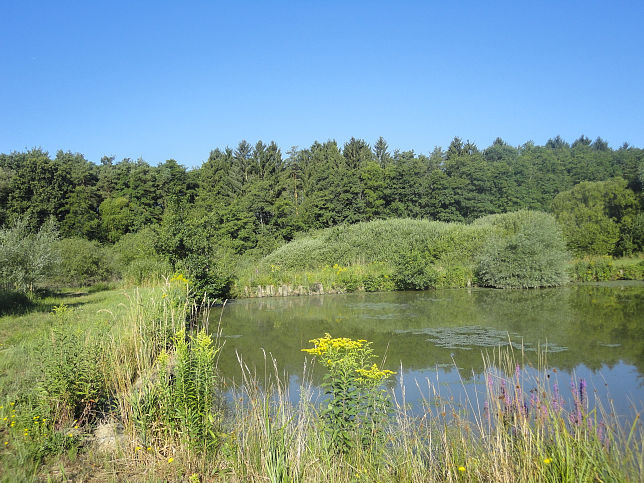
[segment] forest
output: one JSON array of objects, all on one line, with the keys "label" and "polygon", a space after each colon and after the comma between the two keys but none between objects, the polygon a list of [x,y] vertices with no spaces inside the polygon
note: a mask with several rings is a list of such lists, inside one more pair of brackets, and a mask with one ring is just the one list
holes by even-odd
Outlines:
[{"label": "forest", "polygon": [[[644,243],[644,222],[642,188],[644,176],[644,150],[625,144],[614,150],[600,137],[593,141],[583,135],[570,144],[557,135],[542,146],[529,142],[514,148],[498,137],[487,149],[455,137],[446,150],[438,147],[429,155],[390,149],[382,137],[372,145],[355,137],[340,147],[335,141],[316,142],[306,149],[291,148],[285,155],[275,143],[241,141],[236,148],[214,149],[202,165],[190,170],[171,158],[155,167],[142,160],[102,158],[99,165],[88,161],[82,154],[58,151],[54,157],[39,149],[0,155],[0,226],[2,230],[2,282],[7,290],[57,278],[62,282],[81,285],[116,278],[128,278],[137,283],[178,270],[189,272],[203,290],[214,296],[226,296],[236,276],[234,265],[252,263],[311,230],[391,218],[422,219],[466,224],[487,215],[529,210],[552,213],[561,227],[569,252],[577,258],[602,255],[619,256],[640,252]],[[39,233],[57,238],[56,252],[63,258],[53,276],[37,270],[16,270],[7,246],[11,237],[22,240]]]}]

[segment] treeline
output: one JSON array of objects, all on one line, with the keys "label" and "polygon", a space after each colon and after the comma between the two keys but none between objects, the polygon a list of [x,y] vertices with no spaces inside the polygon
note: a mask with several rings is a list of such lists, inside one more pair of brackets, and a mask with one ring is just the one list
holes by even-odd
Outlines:
[{"label": "treeline", "polygon": [[82,155],[59,151],[53,159],[40,149],[0,155],[0,226],[8,226],[23,218],[34,234],[51,216],[56,220],[62,238],[78,237],[95,242],[132,244],[137,233],[141,243],[135,250],[151,251],[157,259],[174,267],[182,263],[189,267],[210,266],[212,261],[240,255],[262,256],[295,237],[296,233],[338,225],[397,217],[445,221],[468,222],[486,215],[526,209],[553,212],[561,222],[570,249],[577,254],[622,254],[642,250],[644,223],[641,207],[644,170],[644,150],[626,145],[612,150],[601,137],[593,141],[583,135],[570,145],[558,136],[540,147],[530,142],[516,148],[498,139],[485,150],[455,137],[446,151],[437,147],[429,156],[408,151],[390,151],[382,137],[372,147],[363,140],[352,139],[341,147],[335,141],[317,142],[305,149],[292,148],[284,155],[276,144],[240,142],[236,149],[215,149],[200,167],[189,170],[172,159],[154,167],[142,160],[103,158],[99,165],[88,161]]}]

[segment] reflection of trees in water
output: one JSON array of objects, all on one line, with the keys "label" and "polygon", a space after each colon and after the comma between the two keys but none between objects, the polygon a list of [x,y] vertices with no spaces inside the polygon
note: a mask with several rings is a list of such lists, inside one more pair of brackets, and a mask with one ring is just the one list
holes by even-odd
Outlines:
[{"label": "reflection of trees in water", "polygon": [[[588,285],[538,290],[503,290],[471,289],[373,294],[361,294],[240,300],[226,306],[223,317],[224,335],[241,335],[236,338],[228,338],[220,361],[224,372],[236,368],[235,348],[241,353],[248,364],[263,371],[264,359],[260,347],[270,351],[284,370],[295,375],[301,372],[304,358],[301,348],[308,346],[308,340],[328,332],[335,336],[371,339],[377,354],[387,356],[387,367],[396,370],[402,361],[403,368],[413,370],[432,370],[438,365],[452,364],[452,352],[459,367],[465,368],[465,373],[483,371],[481,351],[489,350],[501,336],[509,333],[512,342],[534,348],[547,342],[567,350],[547,355],[549,364],[564,369],[571,369],[582,363],[593,370],[605,365],[612,366],[621,360],[644,372],[644,328],[641,322],[644,311],[644,284],[614,284],[610,286]],[[536,364],[537,354],[527,352],[527,360]],[[209,319],[216,322],[220,315],[214,312]],[[448,343],[450,335],[461,345]],[[473,343],[467,347],[468,336]]]}]

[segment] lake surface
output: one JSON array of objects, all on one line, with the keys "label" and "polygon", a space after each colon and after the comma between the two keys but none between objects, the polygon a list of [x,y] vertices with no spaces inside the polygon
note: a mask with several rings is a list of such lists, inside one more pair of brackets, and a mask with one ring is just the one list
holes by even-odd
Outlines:
[{"label": "lake surface", "polygon": [[[572,378],[586,380],[590,389],[605,403],[610,400],[620,414],[632,413],[633,405],[640,410],[644,404],[644,282],[611,282],[535,290],[499,290],[478,288],[415,292],[372,293],[236,300],[210,313],[210,328],[215,331],[221,315],[222,335],[225,341],[219,365],[223,374],[239,381],[240,371],[236,353],[263,378],[265,367],[264,351],[275,358],[280,372],[285,373],[290,383],[292,400],[297,400],[306,355],[300,349],[313,346],[308,341],[328,333],[335,337],[347,337],[372,341],[376,354],[386,357],[384,367],[398,372],[390,385],[401,398],[400,377],[404,382],[406,400],[417,411],[423,398],[431,399],[436,390],[444,397],[465,398],[469,392],[485,394],[483,354],[492,354],[499,347],[512,347],[519,361],[529,368],[542,366],[545,357],[552,377],[563,388],[569,388]],[[313,372],[313,384],[319,383],[321,373]]]}]

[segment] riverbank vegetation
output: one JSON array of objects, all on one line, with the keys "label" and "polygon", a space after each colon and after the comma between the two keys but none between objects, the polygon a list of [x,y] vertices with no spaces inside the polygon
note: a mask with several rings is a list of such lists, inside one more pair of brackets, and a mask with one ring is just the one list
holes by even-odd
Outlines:
[{"label": "riverbank vegetation", "polygon": [[[152,167],[142,160],[104,158],[96,165],[79,154],[60,151],[53,157],[39,149],[0,155],[0,227],[3,239],[0,255],[3,288],[30,292],[39,286],[90,285],[98,281],[123,280],[134,285],[155,284],[177,271],[188,273],[200,293],[219,298],[245,294],[246,288],[272,281],[307,286],[317,283],[343,291],[456,286],[474,283],[503,287],[527,287],[562,283],[562,273],[512,278],[513,264],[522,257],[516,242],[532,237],[546,253],[545,238],[524,228],[514,235],[486,238],[492,228],[481,225],[486,216],[523,211],[554,214],[570,255],[582,261],[589,257],[629,257],[642,251],[644,244],[644,216],[642,212],[642,184],[644,173],[644,150],[626,144],[614,150],[603,140],[582,136],[570,144],[556,136],[541,147],[529,142],[515,148],[499,139],[483,150],[456,137],[446,150],[437,147],[429,156],[408,151],[391,151],[382,137],[372,146],[355,138],[341,146],[331,140],[283,154],[275,144],[241,142],[235,149],[215,149],[201,166],[188,170],[173,159]],[[577,264],[567,275],[574,280],[603,277],[605,270],[595,269],[596,261],[589,269]],[[309,257],[305,267],[289,266],[277,261],[290,250],[301,251],[299,257]],[[417,238],[402,244],[413,249],[405,253],[390,244],[397,235],[392,229]],[[639,277],[640,267],[609,270],[611,277]],[[42,257],[25,256],[30,242]],[[342,251],[347,237],[360,244]],[[52,241],[46,254],[40,241]],[[320,237],[326,237],[330,245],[321,248]],[[512,251],[515,262],[501,259]],[[504,267],[506,274],[489,272]],[[472,253],[486,257],[474,261]],[[327,252],[339,248],[333,258]],[[391,251],[374,255],[376,249]],[[356,233],[364,229],[363,240]]]},{"label": "riverbank vegetation", "polygon": [[[626,422],[609,407],[604,407],[583,380],[565,380],[545,365],[544,358],[506,348],[484,353],[484,391],[455,401],[440,381],[425,380],[419,388],[426,396],[422,412],[409,410],[402,389],[394,396],[386,379],[396,378],[399,386],[415,383],[403,379],[404,368],[389,367],[372,351],[368,341],[323,335],[300,348],[305,377],[300,383],[298,403],[291,402],[289,377],[276,369],[277,363],[268,357],[265,370],[245,367],[243,354],[239,355],[243,378],[234,383],[218,369],[218,354],[229,349],[215,333],[206,333],[189,300],[190,281],[179,274],[159,287],[141,290],[73,292],[53,296],[32,312],[0,318],[2,335],[0,385],[0,461],[2,476],[13,480],[52,479],[131,479],[261,481],[578,481],[582,480],[639,481],[643,476],[642,425],[637,417]],[[311,386],[311,357],[327,372],[325,400]]]}]

